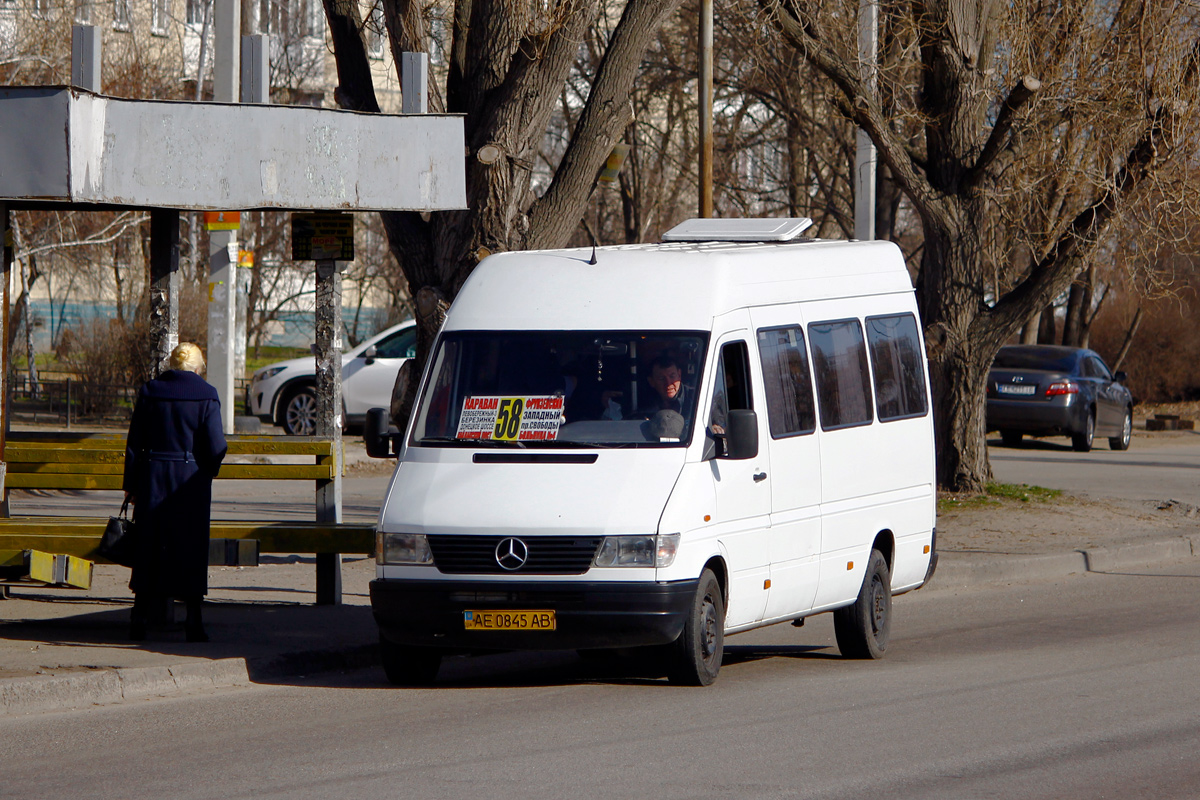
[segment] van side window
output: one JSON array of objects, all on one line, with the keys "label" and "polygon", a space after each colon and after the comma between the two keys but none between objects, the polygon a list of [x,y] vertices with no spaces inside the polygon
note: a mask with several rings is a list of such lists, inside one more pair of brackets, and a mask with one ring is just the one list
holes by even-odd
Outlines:
[{"label": "van side window", "polygon": [[771,436],[776,439],[794,435],[812,433],[815,429],[815,408],[808,361],[805,349],[803,332],[800,326],[760,329],[757,334],[767,402],[767,412]]},{"label": "van side window", "polygon": [[858,319],[813,323],[808,328],[819,402],[822,430],[870,424],[872,420],[870,376],[862,327]]},{"label": "van side window", "polygon": [[722,346],[715,379],[712,406],[710,414],[710,426],[719,432],[726,428],[728,410],[752,409],[752,397],[749,381],[748,348],[744,341],[736,341]]},{"label": "van side window", "polygon": [[867,318],[867,332],[874,376],[877,416],[882,421],[886,421],[923,416],[928,409],[922,355],[916,320],[912,313]]}]

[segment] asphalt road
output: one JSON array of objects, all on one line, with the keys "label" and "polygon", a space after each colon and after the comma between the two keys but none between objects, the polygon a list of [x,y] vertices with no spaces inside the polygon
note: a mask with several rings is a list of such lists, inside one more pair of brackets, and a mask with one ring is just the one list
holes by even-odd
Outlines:
[{"label": "asphalt road", "polygon": [[849,662],[838,657],[829,615],[814,618],[801,630],[785,625],[730,638],[719,682],[708,688],[681,688],[618,666],[586,662],[569,653],[450,659],[437,688],[407,691],[388,687],[375,669],[282,685],[32,717],[0,719],[0,750],[5,768],[0,797],[309,798],[862,798],[1195,798],[1200,779],[1200,682],[1195,679],[1200,656],[1200,566],[1193,562],[1118,575],[1088,574],[1057,582],[958,591],[932,589],[896,598],[893,643],[882,662]]},{"label": "asphalt road", "polygon": [[1023,483],[1065,490],[1074,494],[1135,500],[1176,500],[1200,507],[1200,433],[1189,432],[1162,436],[1135,435],[1129,451],[1109,451],[1106,440],[1098,440],[1094,449],[1087,453],[1073,452],[1068,438],[1025,439],[1017,448],[1004,447],[996,440],[989,440],[989,458],[995,479],[1007,483]]}]

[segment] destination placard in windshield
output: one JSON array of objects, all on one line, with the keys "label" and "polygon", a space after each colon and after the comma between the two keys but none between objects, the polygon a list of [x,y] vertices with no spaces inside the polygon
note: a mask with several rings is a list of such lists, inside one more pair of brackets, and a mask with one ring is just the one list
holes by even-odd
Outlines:
[{"label": "destination placard in windshield", "polygon": [[471,396],[464,398],[456,438],[464,440],[535,441],[555,440],[562,422],[564,399],[561,395],[551,396],[504,397],[498,396]]}]

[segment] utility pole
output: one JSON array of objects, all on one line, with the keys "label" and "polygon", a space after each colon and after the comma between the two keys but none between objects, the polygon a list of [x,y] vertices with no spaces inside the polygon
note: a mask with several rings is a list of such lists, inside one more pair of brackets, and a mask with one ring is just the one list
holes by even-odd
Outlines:
[{"label": "utility pole", "polygon": [[[876,150],[868,134],[860,128],[856,133],[855,186],[854,198],[855,238],[861,241],[869,241],[875,239]],[[860,75],[873,94],[877,84],[877,48],[879,7],[876,0],[861,0],[858,14]]]},{"label": "utility pole", "polygon": [[[234,433],[235,368],[234,345],[237,293],[238,231],[241,216],[235,212],[206,213],[206,226],[209,232],[208,354],[207,381],[216,388],[220,401],[223,431],[228,434]],[[214,0],[214,102],[237,103],[239,99],[240,57],[240,21],[241,9],[239,0]],[[218,170],[221,165],[211,165]],[[212,198],[213,203],[222,198]]]},{"label": "utility pole", "polygon": [[713,216],[713,58],[713,0],[701,0],[700,11],[699,56],[699,217],[708,218]]}]

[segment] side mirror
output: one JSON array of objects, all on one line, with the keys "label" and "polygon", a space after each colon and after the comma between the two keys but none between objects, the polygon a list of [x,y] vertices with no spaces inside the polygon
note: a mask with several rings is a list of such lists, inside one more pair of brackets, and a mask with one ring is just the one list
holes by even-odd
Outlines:
[{"label": "side mirror", "polygon": [[377,347],[373,345],[366,348],[361,355],[367,365],[372,364],[377,356]]},{"label": "side mirror", "polygon": [[723,455],[721,457],[734,460],[741,460],[753,458],[758,455],[758,428],[756,411],[748,409],[735,409],[728,412]]},{"label": "side mirror", "polygon": [[368,455],[373,458],[390,458],[395,457],[391,450],[392,436],[388,419],[388,410],[383,408],[372,408],[367,411],[363,435],[365,447]]},{"label": "side mirror", "polygon": [[1114,378],[1115,382],[1123,384],[1127,381],[1127,373],[1123,371],[1119,371],[1115,373]]}]

